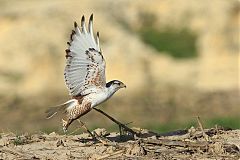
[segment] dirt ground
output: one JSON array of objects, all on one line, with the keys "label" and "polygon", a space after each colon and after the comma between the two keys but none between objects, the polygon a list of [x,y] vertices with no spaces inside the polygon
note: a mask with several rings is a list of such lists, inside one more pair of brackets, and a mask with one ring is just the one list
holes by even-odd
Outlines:
[{"label": "dirt ground", "polygon": [[170,132],[162,134],[155,133],[145,129],[136,128],[132,128],[138,135],[138,136],[127,133],[123,133],[121,137],[118,133],[109,133],[104,129],[97,129],[93,132],[97,137],[94,141],[88,133],[83,133],[79,135],[73,135],[70,133],[66,135],[59,135],[54,132],[49,134],[43,133],[28,135],[30,134],[16,135],[12,133],[2,133],[0,139],[0,159],[8,160],[9,159],[47,159],[51,160],[76,159],[153,159],[240,159],[240,129],[236,130],[226,129],[219,127],[204,130],[204,133],[201,129],[193,127],[187,130],[182,130]]}]

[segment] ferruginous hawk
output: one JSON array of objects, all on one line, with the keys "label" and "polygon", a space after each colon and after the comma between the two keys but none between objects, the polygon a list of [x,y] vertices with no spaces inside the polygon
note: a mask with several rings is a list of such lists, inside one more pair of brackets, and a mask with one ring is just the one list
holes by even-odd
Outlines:
[{"label": "ferruginous hawk", "polygon": [[102,103],[108,99],[117,91],[121,88],[127,87],[125,84],[118,80],[113,80],[107,83],[105,79],[105,61],[100,48],[99,43],[99,33],[97,32],[96,40],[93,31],[93,15],[91,15],[89,20],[88,29],[86,28],[84,15],[82,16],[80,28],[76,22],[74,24],[74,28],[70,37],[70,42],[67,43],[68,47],[66,50],[66,63],[64,75],[66,85],[72,98],[72,99],[60,105],[55,107],[51,107],[47,112],[47,117],[48,119],[54,116],[58,111],[64,111],[65,118],[62,119],[63,127],[64,132],[66,132],[70,124],[75,120],[79,118],[90,111],[94,107]]}]

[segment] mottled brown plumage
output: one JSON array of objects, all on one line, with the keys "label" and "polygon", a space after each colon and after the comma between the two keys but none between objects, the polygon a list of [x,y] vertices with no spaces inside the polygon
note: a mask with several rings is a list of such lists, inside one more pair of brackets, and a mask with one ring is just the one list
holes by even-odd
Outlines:
[{"label": "mottled brown plumage", "polygon": [[80,104],[78,100],[78,105],[76,105],[70,109],[67,109],[66,112],[67,112],[66,115],[66,119],[62,119],[63,126],[63,130],[66,131],[67,131],[68,126],[75,120],[79,118],[87,113],[92,109],[91,106],[91,102],[82,101],[82,99],[81,99]]}]

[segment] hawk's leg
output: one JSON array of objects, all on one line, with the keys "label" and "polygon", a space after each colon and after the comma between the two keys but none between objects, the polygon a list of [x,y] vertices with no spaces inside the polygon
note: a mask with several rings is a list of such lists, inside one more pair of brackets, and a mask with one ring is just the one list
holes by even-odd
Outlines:
[{"label": "hawk's leg", "polygon": [[94,107],[92,108],[105,116],[111,120],[118,125],[120,130],[120,134],[122,134],[123,129],[124,130],[132,134],[133,135],[137,135],[138,137],[139,134],[128,127],[122,123],[118,121],[106,113],[101,110]]},{"label": "hawk's leg", "polygon": [[119,128],[120,138],[122,135],[122,128],[119,124]]},{"label": "hawk's leg", "polygon": [[77,120],[80,124],[83,129],[88,132],[93,139],[97,139],[96,138],[91,132],[90,130],[89,132],[89,130],[86,126],[81,120],[77,119]]},{"label": "hawk's leg", "polygon": [[66,120],[62,119],[62,124],[64,133],[68,132],[67,131],[68,126],[72,123],[72,120],[68,119]]}]

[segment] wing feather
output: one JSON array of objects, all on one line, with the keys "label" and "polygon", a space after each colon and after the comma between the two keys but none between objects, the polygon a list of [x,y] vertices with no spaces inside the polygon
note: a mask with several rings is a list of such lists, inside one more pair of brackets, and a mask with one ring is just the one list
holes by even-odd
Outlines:
[{"label": "wing feather", "polygon": [[97,39],[94,38],[93,27],[93,15],[91,15],[89,20],[88,27],[88,31],[85,23],[85,18],[86,17],[82,16],[81,23],[81,29],[75,21],[74,24],[74,29],[70,37],[70,42],[68,42],[68,48],[66,51],[66,65],[64,74],[65,82],[69,91],[70,95],[74,96],[78,96],[88,94],[88,92],[92,92],[92,88],[97,88],[106,86],[105,75],[105,61],[100,50],[99,41],[99,33],[97,33]]},{"label": "wing feather", "polygon": [[100,50],[99,37],[99,35],[100,37],[99,32],[97,32],[97,42],[96,42],[99,49]]}]

